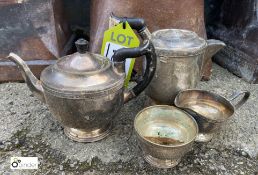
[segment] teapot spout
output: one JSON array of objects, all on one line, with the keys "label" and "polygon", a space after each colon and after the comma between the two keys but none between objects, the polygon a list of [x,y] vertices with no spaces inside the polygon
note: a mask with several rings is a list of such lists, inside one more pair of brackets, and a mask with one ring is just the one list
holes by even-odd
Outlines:
[{"label": "teapot spout", "polygon": [[18,67],[21,72],[23,77],[29,88],[33,93],[36,97],[37,97],[43,102],[45,102],[44,92],[42,86],[40,82],[33,74],[29,68],[23,60],[17,55],[11,52],[7,58],[8,59],[15,63]]},{"label": "teapot spout", "polygon": [[207,43],[208,45],[206,49],[203,61],[202,60],[201,72],[203,72],[203,68],[207,66],[205,65],[207,65],[209,61],[212,57],[214,55],[220,50],[226,46],[224,42],[217,40],[213,39],[209,39],[208,41],[207,39]]}]

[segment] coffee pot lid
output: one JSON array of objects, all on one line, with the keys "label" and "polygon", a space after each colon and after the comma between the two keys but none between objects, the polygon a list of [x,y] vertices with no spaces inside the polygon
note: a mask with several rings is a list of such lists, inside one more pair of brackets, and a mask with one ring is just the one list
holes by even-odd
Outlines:
[{"label": "coffee pot lid", "polygon": [[155,32],[151,35],[151,39],[157,52],[162,55],[163,54],[169,56],[186,56],[197,55],[201,53],[207,45],[206,41],[195,33],[191,31],[178,29],[162,29],[164,30],[159,30]]},{"label": "coffee pot lid", "polygon": [[81,39],[76,42],[76,45],[78,52],[61,58],[55,64],[48,67],[42,72],[41,77],[42,84],[45,89],[60,96],[69,95],[69,97],[79,95],[90,96],[102,93],[103,92],[108,93],[106,92],[117,90],[123,87],[124,79],[124,75],[118,73],[114,70],[112,65],[109,59],[103,56],[86,52],[87,48],[87,41],[82,39]]}]

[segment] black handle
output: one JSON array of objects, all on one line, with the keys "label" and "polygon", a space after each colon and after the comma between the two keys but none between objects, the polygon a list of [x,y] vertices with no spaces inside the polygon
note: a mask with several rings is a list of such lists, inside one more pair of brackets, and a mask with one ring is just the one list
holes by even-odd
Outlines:
[{"label": "black handle", "polygon": [[132,29],[138,30],[136,31],[139,32],[139,33],[146,29],[146,25],[144,19],[142,18],[135,18],[121,17],[115,16],[112,12],[110,16],[115,19],[119,21],[120,22],[128,22]]},{"label": "black handle", "polygon": [[125,61],[126,58],[134,58],[139,57],[145,55],[146,57],[146,68],[145,72],[143,76],[143,79],[138,82],[137,83],[137,84],[133,89],[129,91],[129,94],[126,94],[125,97],[125,102],[129,101],[130,100],[138,95],[148,86],[152,79],[154,75],[156,70],[157,58],[155,52],[154,46],[153,45],[149,40],[145,40],[144,42],[143,40],[144,45],[140,47],[136,48],[123,48],[116,51],[115,52],[112,58],[113,58],[113,62],[121,62]]},{"label": "black handle", "polygon": [[151,43],[149,40],[145,40],[143,45],[139,47],[135,48],[122,48],[118,50],[115,51],[112,57],[112,61],[115,62],[123,62],[127,59],[125,58],[132,58],[139,57],[145,55],[149,52],[151,51],[152,44]]}]

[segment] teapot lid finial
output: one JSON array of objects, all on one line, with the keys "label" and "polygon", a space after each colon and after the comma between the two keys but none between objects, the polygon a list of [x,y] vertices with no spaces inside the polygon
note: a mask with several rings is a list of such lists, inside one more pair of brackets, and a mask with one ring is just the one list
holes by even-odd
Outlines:
[{"label": "teapot lid finial", "polygon": [[77,50],[77,52],[82,54],[87,52],[89,47],[89,42],[86,40],[82,38],[81,38],[79,39],[75,42],[75,43]]}]

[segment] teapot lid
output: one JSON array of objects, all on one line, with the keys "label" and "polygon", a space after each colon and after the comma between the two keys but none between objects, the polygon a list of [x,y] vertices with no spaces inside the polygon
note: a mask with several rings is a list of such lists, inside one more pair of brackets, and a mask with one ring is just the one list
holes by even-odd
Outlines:
[{"label": "teapot lid", "polygon": [[125,74],[120,74],[116,72],[113,68],[109,59],[103,56],[86,52],[87,48],[87,40],[81,39],[76,42],[76,45],[78,52],[61,58],[55,64],[48,67],[44,70],[41,75],[41,79],[44,90],[45,90],[54,95],[59,96],[70,98],[85,97],[90,97],[98,95],[102,95],[104,93],[113,92],[123,87],[124,79]]},{"label": "teapot lid", "polygon": [[195,33],[191,31],[178,29],[162,29],[164,30],[159,30],[155,32],[151,35],[151,39],[154,45],[155,49],[158,54],[175,57],[178,56],[188,56],[197,55],[205,49],[207,45],[207,43],[204,39],[200,37]]}]

